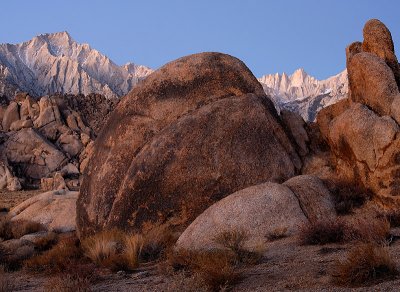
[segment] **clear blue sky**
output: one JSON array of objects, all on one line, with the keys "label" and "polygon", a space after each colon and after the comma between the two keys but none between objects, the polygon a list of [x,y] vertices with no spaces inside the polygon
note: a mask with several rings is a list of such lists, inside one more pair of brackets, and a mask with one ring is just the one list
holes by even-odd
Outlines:
[{"label": "clear blue sky", "polygon": [[277,72],[291,73],[301,66],[310,74],[321,79],[340,72],[345,66],[345,46],[353,41],[362,39],[362,27],[369,18],[379,18],[388,26],[392,33],[397,51],[400,51],[400,1],[378,0],[301,0],[272,1],[240,0],[158,0],[127,1],[79,0],[21,0],[1,2],[0,33],[0,43],[16,43],[28,40],[39,34],[49,32],[68,31],[76,41],[88,43],[120,65],[130,61],[156,68],[169,61],[188,54],[205,51],[219,51],[233,55],[243,60],[256,76]]}]

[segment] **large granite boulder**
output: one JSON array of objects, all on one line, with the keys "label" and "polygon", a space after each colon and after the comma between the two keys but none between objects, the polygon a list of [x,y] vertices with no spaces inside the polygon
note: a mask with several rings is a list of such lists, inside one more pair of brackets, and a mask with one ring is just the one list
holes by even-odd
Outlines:
[{"label": "large granite boulder", "polygon": [[218,53],[202,53],[181,58],[166,65],[149,76],[120,102],[95,142],[91,159],[85,170],[77,206],[78,229],[82,237],[105,228],[117,227],[128,229],[140,229],[144,223],[164,221],[174,217],[180,217],[184,223],[190,222],[210,205],[237,190],[266,181],[282,182],[296,174],[301,166],[301,162],[291,141],[287,136],[272,103],[264,93],[262,87],[244,64],[236,58]]},{"label": "large granite boulder", "polygon": [[301,226],[308,221],[315,222],[321,220],[333,220],[337,217],[330,193],[321,180],[314,176],[302,175],[291,178],[283,184],[271,183],[269,182],[249,187],[234,193],[214,204],[206,210],[192,222],[180,236],[176,245],[177,249],[184,249],[195,250],[221,248],[217,239],[222,233],[241,233],[245,235],[245,247],[250,250],[258,248],[275,235],[293,236],[297,234]]}]

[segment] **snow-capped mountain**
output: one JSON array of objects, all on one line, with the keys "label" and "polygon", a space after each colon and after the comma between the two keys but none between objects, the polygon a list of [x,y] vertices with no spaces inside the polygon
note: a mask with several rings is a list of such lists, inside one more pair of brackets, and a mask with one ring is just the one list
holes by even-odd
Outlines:
[{"label": "snow-capped mountain", "polygon": [[319,80],[309,75],[302,69],[298,69],[291,75],[287,75],[286,73],[265,75],[258,79],[267,95],[271,97],[277,109],[287,109],[291,111],[297,112],[307,121],[314,121],[317,113],[321,109],[338,101],[346,97],[348,92],[348,88],[347,69],[338,74],[325,80]]},{"label": "snow-capped mountain", "polygon": [[120,67],[107,57],[91,47],[87,44],[77,44],[66,31],[61,33],[43,34],[38,36],[29,41],[19,44],[0,44],[0,95],[13,96],[16,91],[25,91],[37,97],[58,92],[59,93],[86,94],[95,93],[103,94],[108,98],[119,97],[129,92],[138,81],[152,72],[151,68],[130,63]]}]

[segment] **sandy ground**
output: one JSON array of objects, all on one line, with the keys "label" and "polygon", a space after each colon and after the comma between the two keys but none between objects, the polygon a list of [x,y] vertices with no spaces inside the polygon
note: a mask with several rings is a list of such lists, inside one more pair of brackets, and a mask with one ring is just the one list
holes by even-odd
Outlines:
[{"label": "sandy ground", "polygon": [[[259,264],[242,268],[243,278],[231,291],[353,291],[399,291],[400,283],[400,278],[365,287],[353,288],[336,286],[332,281],[332,275],[335,262],[344,258],[347,250],[354,244],[350,243],[341,245],[335,244],[320,246],[300,246],[295,238],[288,238],[268,243],[264,257]],[[104,275],[100,281],[92,287],[93,291],[193,291],[190,286],[190,281],[186,281],[177,276],[167,276],[160,272],[159,266],[153,264],[142,267],[134,273],[130,274],[121,273]],[[43,291],[44,284],[50,279],[45,276],[31,275],[21,272],[7,274],[15,285],[15,291]],[[400,241],[395,241],[390,247],[391,255],[400,270]]]}]

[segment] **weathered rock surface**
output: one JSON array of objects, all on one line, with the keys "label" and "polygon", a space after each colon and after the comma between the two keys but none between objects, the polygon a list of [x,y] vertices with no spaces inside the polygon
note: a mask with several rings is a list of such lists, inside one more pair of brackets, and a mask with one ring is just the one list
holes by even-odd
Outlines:
[{"label": "weathered rock surface", "polygon": [[370,19],[365,25],[363,30],[363,34],[364,40],[362,44],[362,50],[365,52],[369,52],[374,54],[385,61],[386,63],[392,70],[398,86],[400,86],[400,68],[394,49],[394,45],[391,34],[389,30],[382,22],[377,19]]},{"label": "weathered rock surface", "polygon": [[316,222],[316,221],[332,219],[336,217],[336,213],[334,204],[329,191],[322,181],[318,177],[310,175],[299,175],[301,176],[296,176],[286,181],[283,185],[287,186],[296,196],[299,201],[301,209],[309,221]]},{"label": "weathered rock surface", "polygon": [[334,155],[335,167],[337,172],[342,178],[355,182],[360,183],[363,188],[371,190],[383,201],[388,205],[399,204],[397,197],[400,193],[400,133],[399,129],[400,115],[400,97],[398,85],[398,63],[394,52],[394,48],[390,33],[386,27],[379,20],[369,20],[364,27],[364,41],[351,44],[346,50],[350,92],[349,99],[321,111],[318,115],[317,121],[323,136],[328,143]]},{"label": "weathered rock surface", "polygon": [[0,190],[5,189],[6,189],[10,191],[17,191],[22,189],[19,179],[13,175],[11,171],[9,166],[3,161],[0,160]]},{"label": "weathered rock surface", "polygon": [[72,192],[64,190],[59,191],[52,191],[43,193],[35,196],[25,201],[10,211],[11,220],[27,220],[37,222],[42,224],[50,231],[65,232],[74,231],[76,228],[76,201],[78,196],[78,192]]},{"label": "weathered rock surface", "polygon": [[41,136],[33,129],[29,128],[30,129],[23,129],[17,132],[12,133],[11,135],[2,147],[2,150],[9,162],[20,165],[21,171],[23,171],[25,176],[35,179],[39,179],[46,176],[66,164],[66,156]]},{"label": "weathered rock surface", "polygon": [[182,58],[168,64],[152,74],[121,101],[110,117],[107,125],[100,134],[94,145],[92,157],[85,171],[77,207],[79,233],[86,235],[106,227],[140,228],[144,222],[163,221],[175,216],[182,216],[188,223],[214,202],[239,189],[266,181],[281,182],[296,174],[301,165],[299,157],[281,125],[272,103],[265,95],[260,85],[245,65],[236,58],[218,53],[203,53]]},{"label": "weathered rock surface", "polygon": [[18,105],[16,102],[12,102],[7,108],[3,114],[2,125],[3,130],[5,131],[9,130],[10,127],[12,123],[19,120],[20,118],[19,116]]},{"label": "weathered rock surface", "polygon": [[287,236],[295,234],[301,224],[307,222],[307,218],[302,211],[298,200],[293,192],[287,186],[274,183],[265,183],[241,190],[221,200],[210,207],[194,220],[179,238],[176,245],[177,249],[183,249],[196,250],[217,248],[220,247],[214,240],[220,233],[233,231],[243,232],[247,235],[248,240],[245,244],[246,248],[252,249],[265,242],[269,234],[280,228],[287,228]]}]

